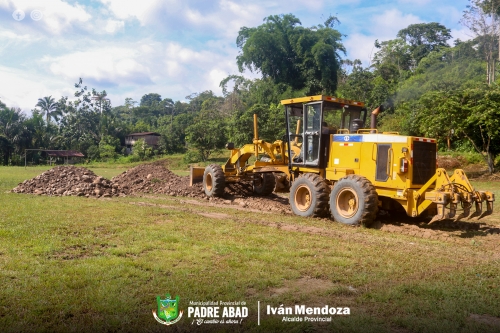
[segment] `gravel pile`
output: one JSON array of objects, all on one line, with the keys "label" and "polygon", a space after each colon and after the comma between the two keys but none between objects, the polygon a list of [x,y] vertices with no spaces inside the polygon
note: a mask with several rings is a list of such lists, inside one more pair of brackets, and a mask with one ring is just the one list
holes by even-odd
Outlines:
[{"label": "gravel pile", "polygon": [[19,193],[27,193],[40,195],[59,196],[74,196],[97,197],[110,197],[123,195],[118,184],[114,184],[102,177],[96,175],[91,171],[83,167],[67,166],[57,166],[29,180],[26,180],[13,189],[12,192]]}]

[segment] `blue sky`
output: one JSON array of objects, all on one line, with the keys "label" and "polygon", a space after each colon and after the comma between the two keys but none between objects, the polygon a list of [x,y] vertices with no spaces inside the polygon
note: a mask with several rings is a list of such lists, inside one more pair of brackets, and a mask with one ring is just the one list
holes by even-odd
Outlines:
[{"label": "blue sky", "polygon": [[[62,96],[72,97],[75,89],[73,85],[81,76],[86,86],[107,91],[113,106],[123,105],[126,96],[138,101],[144,94],[153,92],[177,100],[184,100],[189,94],[210,90],[220,95],[219,81],[231,74],[238,74],[236,59],[238,52],[235,41],[241,26],[253,27],[262,23],[263,18],[270,15],[292,13],[307,27],[323,23],[329,15],[336,15],[341,23],[337,29],[345,35],[343,42],[347,50],[346,58],[352,59],[359,58],[368,66],[374,51],[373,44],[376,39],[381,41],[395,38],[398,31],[413,23],[438,22],[451,29],[453,38],[470,39],[468,32],[459,22],[468,1],[464,0],[390,0],[383,1],[345,0],[332,1],[320,0],[162,0],[90,0],[86,1],[40,0],[0,0],[0,99],[10,107],[19,107],[28,113],[36,104],[38,98],[51,95],[57,99]],[[13,13],[25,12],[24,20],[14,20]],[[245,73],[248,78],[258,77],[258,73]]]}]

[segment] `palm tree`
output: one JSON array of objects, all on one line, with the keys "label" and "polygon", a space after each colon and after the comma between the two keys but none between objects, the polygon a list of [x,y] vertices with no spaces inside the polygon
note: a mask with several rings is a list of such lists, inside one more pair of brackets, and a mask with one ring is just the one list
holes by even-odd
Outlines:
[{"label": "palm tree", "polygon": [[35,105],[41,108],[42,115],[43,114],[45,113],[46,117],[47,125],[48,126],[50,121],[50,117],[57,121],[62,114],[58,107],[58,104],[52,96],[48,96],[48,97],[39,98],[37,104]]}]

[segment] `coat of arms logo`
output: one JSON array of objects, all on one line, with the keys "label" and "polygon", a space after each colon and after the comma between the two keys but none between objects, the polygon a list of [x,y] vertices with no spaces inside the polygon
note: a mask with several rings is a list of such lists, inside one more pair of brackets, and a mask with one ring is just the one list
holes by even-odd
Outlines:
[{"label": "coat of arms logo", "polygon": [[153,310],[153,315],[156,320],[160,323],[164,325],[171,325],[176,323],[182,318],[183,311],[179,311],[178,307],[179,303],[179,296],[172,300],[170,294],[166,294],[166,299],[162,300],[158,295],[157,298],[157,311]]}]

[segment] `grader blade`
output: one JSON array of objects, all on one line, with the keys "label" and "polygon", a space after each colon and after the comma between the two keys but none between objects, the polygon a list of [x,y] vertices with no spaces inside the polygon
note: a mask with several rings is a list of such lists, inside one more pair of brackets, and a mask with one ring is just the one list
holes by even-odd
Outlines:
[{"label": "grader blade", "polygon": [[205,169],[206,168],[199,167],[195,167],[191,166],[190,169],[190,186],[193,186],[193,184],[201,182],[203,182],[203,177]]}]

